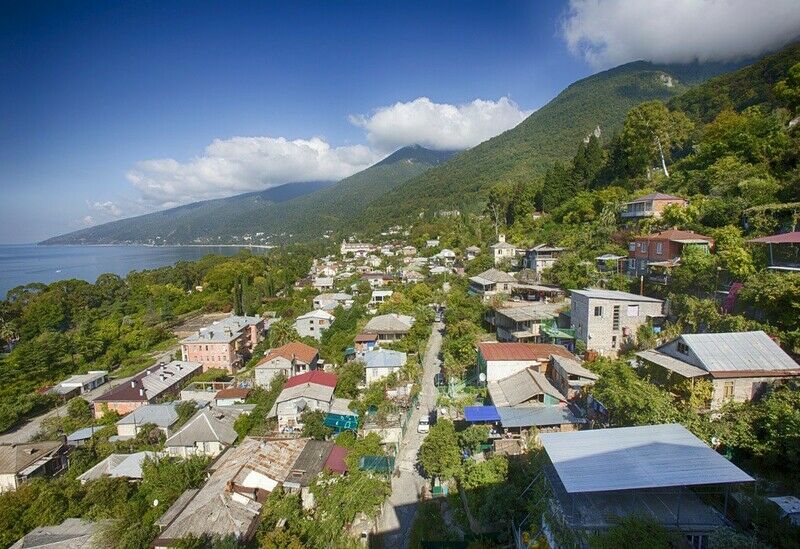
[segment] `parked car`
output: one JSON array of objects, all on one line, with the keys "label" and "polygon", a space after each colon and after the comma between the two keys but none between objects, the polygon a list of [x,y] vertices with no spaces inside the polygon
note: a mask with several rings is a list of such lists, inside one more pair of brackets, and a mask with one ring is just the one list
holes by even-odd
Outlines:
[{"label": "parked car", "polygon": [[428,433],[430,428],[429,418],[425,415],[426,416],[421,417],[418,424],[417,431],[419,433]]}]

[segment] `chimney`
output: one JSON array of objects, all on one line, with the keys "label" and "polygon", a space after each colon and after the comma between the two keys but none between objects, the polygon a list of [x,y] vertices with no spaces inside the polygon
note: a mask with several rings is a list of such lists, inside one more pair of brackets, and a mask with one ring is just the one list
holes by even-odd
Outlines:
[{"label": "chimney", "polygon": [[139,395],[143,397],[144,395],[144,389],[140,388],[139,391]]},{"label": "chimney", "polygon": [[506,242],[506,238],[505,234],[502,233],[498,235],[498,240],[500,243],[504,243]]},{"label": "chimney", "polygon": [[135,388],[136,383],[135,383],[134,379],[133,381],[132,379],[130,383],[132,388]]}]

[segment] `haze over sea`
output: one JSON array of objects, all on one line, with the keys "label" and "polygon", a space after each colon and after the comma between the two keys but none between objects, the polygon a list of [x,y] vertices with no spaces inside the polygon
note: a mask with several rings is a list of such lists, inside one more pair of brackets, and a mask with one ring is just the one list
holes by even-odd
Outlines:
[{"label": "haze over sea", "polygon": [[[162,247],[142,246],[70,246],[0,245],[0,299],[4,298],[7,292],[14,287],[34,282],[50,283],[59,280],[76,278],[94,282],[99,275],[105,273],[113,273],[124,276],[133,270],[142,270],[171,265],[181,260],[196,260],[208,254],[234,255],[242,248],[231,246],[166,246]],[[265,249],[255,248],[252,253],[266,253]]]}]

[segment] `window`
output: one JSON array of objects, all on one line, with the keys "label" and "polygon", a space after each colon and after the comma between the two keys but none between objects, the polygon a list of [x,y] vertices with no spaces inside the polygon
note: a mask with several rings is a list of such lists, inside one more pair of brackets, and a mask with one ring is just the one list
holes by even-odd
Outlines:
[{"label": "window", "polygon": [[630,317],[638,317],[639,315],[639,306],[638,304],[636,305],[628,305],[627,308],[627,316]]},{"label": "window", "polygon": [[612,323],[612,330],[620,330],[620,306],[618,305],[613,306]]},{"label": "window", "polygon": [[677,344],[677,348],[678,352],[682,354],[687,355],[689,354],[689,350],[688,346],[684,343],[680,341]]},{"label": "window", "polygon": [[629,242],[629,251],[635,251],[636,249],[636,244],[635,242],[631,242],[630,244]]},{"label": "window", "polygon": [[594,316],[597,317],[602,317],[603,313],[603,307],[601,306],[598,306],[594,307]]},{"label": "window", "polygon": [[648,249],[648,245],[646,242],[642,242],[644,243],[641,243],[641,250],[643,253],[647,253]]},{"label": "window", "polygon": [[658,242],[657,244],[656,242],[656,254],[658,255],[662,255],[663,251],[663,244],[662,242]]},{"label": "window", "polygon": [[723,399],[728,400],[733,399],[734,395],[734,381],[728,381],[724,383],[723,392]]},{"label": "window", "polygon": [[612,345],[611,343],[612,348],[616,348],[617,346],[617,336],[612,336]]}]

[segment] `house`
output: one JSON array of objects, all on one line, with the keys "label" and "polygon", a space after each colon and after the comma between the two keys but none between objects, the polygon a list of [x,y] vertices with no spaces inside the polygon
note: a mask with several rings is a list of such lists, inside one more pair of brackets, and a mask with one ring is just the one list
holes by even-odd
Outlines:
[{"label": "house", "polygon": [[392,341],[401,339],[409,333],[415,321],[414,317],[392,313],[379,315],[370,319],[361,332],[377,334],[378,341]]},{"label": "house", "polygon": [[429,248],[434,248],[439,246],[440,242],[439,238],[434,238],[426,240],[426,247]]},{"label": "house", "polygon": [[540,244],[525,251],[522,262],[524,268],[530,269],[539,276],[543,271],[552,267],[567,249],[560,247],[547,244]]},{"label": "house", "polygon": [[478,350],[477,361],[479,372],[486,374],[486,381],[490,382],[502,379],[531,367],[538,372],[546,373],[552,355],[558,355],[575,360],[578,359],[563,346],[550,344],[516,343],[483,342],[478,344]]},{"label": "house", "polygon": [[39,477],[53,477],[66,469],[68,465],[67,453],[69,449],[63,441],[45,441],[39,442],[12,444],[0,444],[0,493],[12,491],[16,491],[20,485],[32,478]]},{"label": "house", "polygon": [[301,342],[291,342],[280,347],[269,350],[254,368],[254,377],[255,385],[261,387],[268,387],[275,375],[281,374],[289,378],[316,369],[319,359],[319,353],[317,349]]},{"label": "house", "polygon": [[214,401],[216,406],[231,406],[237,404],[241,404],[245,402],[250,393],[250,389],[243,387],[231,387],[220,390],[215,396]]},{"label": "house", "polygon": [[148,403],[152,403],[165,396],[179,394],[180,390],[191,377],[199,373],[203,367],[199,362],[173,361],[167,364],[158,364],[141,372],[129,380],[108,391],[93,401],[94,413],[96,418],[101,418],[106,411],[115,411],[121,415],[125,415]]},{"label": "house", "polygon": [[244,364],[245,359],[249,357],[252,350],[264,337],[265,328],[264,319],[257,316],[239,316],[233,315],[203,328],[196,333],[184,338],[181,342],[182,357],[183,361],[200,363],[204,371],[212,368],[225,369],[233,374]]},{"label": "house", "polygon": [[553,354],[547,372],[548,378],[559,391],[566,396],[568,401],[573,401],[578,398],[583,394],[584,390],[590,387],[599,379],[599,375],[584,367],[578,360],[559,355]]},{"label": "house", "polygon": [[465,251],[465,256],[468,261],[475,259],[481,252],[480,247],[476,246],[468,246]]},{"label": "house", "polygon": [[[755,482],[752,478],[679,424],[641,426],[588,430],[574,432],[541,434],[539,438],[547,456],[543,479],[549,486],[548,492],[552,494],[553,513],[546,514],[545,528],[571,531],[582,536],[607,530],[614,525],[613,517],[643,514],[684,538],[688,547],[709,547],[709,534],[726,525],[728,495],[732,488]],[[712,507],[712,501],[721,502],[722,510]],[[703,497],[695,492],[693,488],[702,488]],[[559,521],[553,525],[547,521]]]},{"label": "house", "polygon": [[172,434],[171,427],[178,421],[179,417],[176,409],[177,401],[161,404],[152,404],[138,408],[116,422],[117,430],[117,440],[123,440],[135,437],[140,431],[142,426],[146,424],[150,425],[154,425],[168,437]]},{"label": "house", "polygon": [[444,266],[442,265],[437,265],[430,268],[430,274],[434,276],[439,275],[443,275],[452,272],[452,269]]},{"label": "house", "polygon": [[390,283],[393,280],[392,277],[384,273],[372,272],[367,272],[361,275],[360,281],[367,281],[372,289],[383,287]]},{"label": "house", "polygon": [[795,526],[800,526],[800,498],[793,496],[778,496],[765,498],[770,502],[776,506],[779,510],[779,515],[781,519],[786,521]]},{"label": "house", "polygon": [[772,270],[788,272],[800,272],[800,231],[785,233],[748,240],[749,243],[762,244],[768,244],[768,268]]},{"label": "house", "polygon": [[334,281],[333,277],[327,277],[319,276],[314,278],[313,285],[314,289],[318,291],[328,291],[333,289]]},{"label": "house", "polygon": [[566,397],[557,390],[549,381],[546,376],[535,367],[528,367],[504,378],[488,382],[487,387],[491,400],[499,418],[499,423],[505,431],[518,432],[534,428],[542,432],[575,430],[586,423],[585,419],[577,417],[568,405]]},{"label": "house", "polygon": [[104,370],[90,370],[88,373],[72,376],[56,385],[47,391],[47,393],[57,395],[66,400],[78,395],[84,394],[102,385],[107,382],[107,376],[108,372]]},{"label": "house", "polygon": [[509,274],[494,268],[491,268],[470,278],[469,292],[474,295],[480,295],[485,300],[489,300],[492,296],[500,294],[510,294],[517,282],[515,278]]},{"label": "house", "polygon": [[330,312],[340,305],[345,309],[349,309],[353,304],[354,300],[352,295],[345,293],[323,293],[313,298],[313,308],[316,310],[322,310]]},{"label": "house", "polygon": [[529,278],[525,274],[532,272],[528,270],[524,270],[520,272],[520,278],[519,282],[513,285],[511,289],[512,296],[521,298],[527,301],[552,303],[563,302],[566,294],[567,293],[558,286],[538,283],[531,283]]},{"label": "house", "polygon": [[67,445],[76,447],[84,445],[87,442],[94,436],[94,434],[103,429],[106,426],[98,425],[78,429],[67,435],[66,440]]},{"label": "house", "polygon": [[237,408],[227,407],[213,407],[198,411],[193,417],[174,434],[165,441],[164,447],[170,456],[185,458],[196,455],[215,457],[231,446],[238,439],[238,434],[234,428],[234,423],[243,412]]},{"label": "house", "polygon": [[288,492],[300,493],[302,507],[307,510],[313,509],[315,505],[315,497],[308,488],[322,472],[334,446],[333,441],[308,440],[305,446],[292,467],[283,484],[283,488]]},{"label": "house", "polygon": [[406,245],[401,248],[401,253],[403,256],[410,257],[415,256],[417,253],[417,248],[411,245]]},{"label": "house", "polygon": [[102,546],[102,533],[111,521],[107,520],[95,522],[90,522],[77,518],[67,518],[61,524],[36,527],[13,544],[9,549],[90,549]]},{"label": "house", "polygon": [[712,251],[714,243],[712,238],[690,231],[671,229],[654,234],[636,237],[629,244],[629,253],[627,263],[627,275],[632,276],[648,276],[650,280],[660,283],[666,283],[668,274],[671,269],[679,264],[683,251],[688,247],[699,248],[708,253]]},{"label": "house", "polygon": [[645,365],[657,368],[662,374],[654,377],[659,381],[667,384],[671,381],[706,379],[711,382],[713,389],[709,404],[711,409],[718,409],[727,401],[743,402],[760,397],[771,385],[800,377],[800,365],[796,362],[762,331],[743,332],[685,334],[654,349],[636,353]]},{"label": "house", "polygon": [[653,320],[662,318],[663,300],[619,291],[595,289],[585,289],[583,290],[571,290],[571,322],[577,339],[585,342],[587,349],[596,351],[604,355],[614,355],[635,344],[637,328]]},{"label": "house", "polygon": [[444,248],[434,255],[433,259],[440,263],[444,265],[452,265],[456,258],[456,255],[454,251],[450,249]]},{"label": "house", "polygon": [[548,342],[548,337],[542,330],[542,326],[553,324],[558,316],[558,310],[563,307],[563,304],[540,301],[531,303],[513,302],[505,302],[500,306],[488,309],[485,319],[496,331],[497,340],[507,342],[519,342],[542,343]]},{"label": "house", "polygon": [[625,209],[621,214],[622,218],[635,219],[653,217],[657,218],[661,217],[664,209],[669,205],[675,205],[683,207],[687,205],[687,201],[679,197],[658,192],[643,196],[625,204]]},{"label": "house", "polygon": [[376,307],[389,300],[389,298],[395,293],[391,290],[373,290],[371,296],[369,303],[370,307]]},{"label": "house", "polygon": [[349,242],[343,240],[340,246],[340,254],[345,255],[351,253],[356,257],[365,257],[370,252],[375,249],[375,246],[369,243]]},{"label": "house", "polygon": [[355,353],[363,353],[372,350],[378,346],[378,333],[366,333],[362,332],[355,337],[354,342],[354,349]]},{"label": "house", "polygon": [[303,412],[319,410],[323,412],[328,412],[334,399],[333,393],[338,377],[332,373],[323,372],[318,370],[294,376],[287,381],[267,417],[278,417],[278,430],[294,429],[302,427],[300,419]]},{"label": "house", "polygon": [[142,467],[146,459],[155,460],[159,457],[159,453],[148,451],[144,451],[131,454],[111,454],[94,466],[76,478],[82,484],[102,478],[106,477],[115,478],[124,478],[130,480],[138,481],[142,479]]},{"label": "house", "polygon": [[419,272],[415,270],[411,269],[406,269],[402,271],[402,281],[405,283],[413,283],[420,282],[425,280],[425,276]]},{"label": "house", "polygon": [[595,266],[600,273],[621,273],[623,270],[623,262],[627,267],[627,258],[625,257],[610,253],[606,253],[599,256],[595,257]]},{"label": "house", "polygon": [[500,234],[498,237],[498,242],[489,246],[491,252],[496,266],[507,260],[512,262],[516,261],[517,247],[511,244],[506,242],[506,238],[505,234]]},{"label": "house", "polygon": [[382,379],[400,370],[407,363],[407,354],[402,352],[384,349],[366,351],[363,356],[366,372],[366,384],[369,385],[375,381]]},{"label": "house", "polygon": [[297,317],[295,321],[294,326],[298,334],[302,337],[311,337],[318,340],[321,339],[322,332],[329,328],[332,323],[335,319],[334,315],[322,310],[313,310],[313,311]]},{"label": "house", "polygon": [[225,452],[209,469],[210,475],[202,488],[185,492],[156,523],[162,530],[153,543],[153,547],[166,549],[174,546],[181,540],[189,537],[232,538],[242,543],[247,543],[252,539],[258,527],[262,503],[269,493],[283,485],[297,459],[305,447],[308,438],[261,441],[246,437],[241,444]]}]

